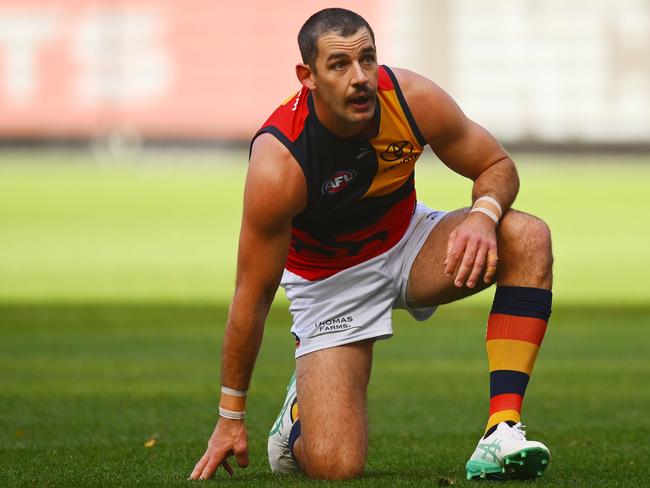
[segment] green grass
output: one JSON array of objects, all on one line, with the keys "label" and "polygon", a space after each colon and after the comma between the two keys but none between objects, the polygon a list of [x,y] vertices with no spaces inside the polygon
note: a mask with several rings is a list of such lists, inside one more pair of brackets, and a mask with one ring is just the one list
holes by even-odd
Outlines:
[{"label": "green grass", "polygon": [[[215,420],[221,336],[232,286],[244,169],[245,153],[175,154],[149,157],[137,163],[99,164],[77,154],[4,154],[0,166],[0,486],[52,486],[107,485],[195,486],[185,480],[204,447]],[[551,466],[535,486],[646,486],[650,430],[650,362],[650,267],[647,190],[650,183],[650,158],[570,158],[521,155],[522,191],[516,206],[546,218],[553,230],[556,260],[556,307],[523,409],[531,437],[545,441],[552,450]],[[395,338],[378,343],[369,395],[371,432],[367,477],[345,486],[436,486],[442,478],[465,486],[463,467],[485,422],[488,389],[483,337],[489,294],[442,308],[426,326],[416,324],[401,313],[395,315]],[[252,466],[229,481],[242,486],[317,484],[298,477],[279,479],[269,473],[265,451],[266,433],[283,400],[284,388],[293,368],[293,348],[284,299],[280,297],[271,313],[251,390],[248,420]],[[452,208],[468,204],[469,184],[429,161],[423,161],[418,172],[419,196],[433,207]],[[157,440],[153,448],[143,447],[151,437]]]},{"label": "green grass", "polygon": [[[3,338],[0,348],[0,486],[140,485],[171,486],[183,484],[204,446],[216,418],[218,371],[217,357],[226,307],[205,305],[83,305],[5,306],[0,310]],[[646,486],[650,427],[647,407],[650,403],[650,343],[639,339],[647,336],[650,307],[558,307],[526,398],[525,413],[531,437],[541,439],[552,448],[552,464],[536,486]],[[463,486],[464,463],[474,447],[486,417],[487,377],[483,348],[485,309],[452,305],[441,309],[430,325],[415,325],[401,313],[396,319],[396,337],[378,344],[369,395],[371,433],[367,477],[350,485],[371,486],[433,486],[443,477]],[[277,308],[270,319],[251,390],[248,420],[252,466],[244,472],[236,472],[235,485],[286,484],[269,473],[265,452],[266,434],[282,402],[284,388],[292,370],[292,341],[287,330],[289,317]],[[154,436],[158,443],[148,450],[143,443]],[[298,476],[291,484],[307,482]]]},{"label": "green grass", "polygon": [[[68,302],[215,301],[224,302],[231,298],[246,159],[245,153],[215,153],[188,160],[188,156],[149,158],[139,164],[97,164],[77,156],[3,157],[17,162],[0,166],[0,302]],[[522,155],[516,158],[520,163],[522,186],[516,207],[543,217],[550,225],[554,236],[557,299],[578,302],[649,303],[650,257],[646,247],[650,239],[650,202],[646,196],[650,183],[650,158],[589,158],[543,157]],[[434,208],[451,209],[469,204],[470,184],[428,157],[417,165],[418,197]]]}]

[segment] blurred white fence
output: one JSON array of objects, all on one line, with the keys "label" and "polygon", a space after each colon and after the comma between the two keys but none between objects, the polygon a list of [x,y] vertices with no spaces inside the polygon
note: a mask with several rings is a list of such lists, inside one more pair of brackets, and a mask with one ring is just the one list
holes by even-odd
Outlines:
[{"label": "blurred white fence", "polygon": [[650,0],[407,0],[399,3],[384,1],[388,15],[382,16],[387,35],[385,54],[393,64],[401,64],[430,76],[454,96],[468,114],[507,141],[577,142],[586,143],[650,143]]},{"label": "blurred white fence", "polygon": [[[330,4],[328,0],[284,0],[280,9],[275,2],[252,0],[239,2],[140,0],[0,0],[0,138],[87,137],[116,131],[162,139],[248,139],[276,105],[298,87],[293,68],[299,57],[295,39],[301,24],[311,13]],[[650,144],[650,0],[348,0],[342,5],[360,12],[375,28],[381,63],[413,69],[432,78],[453,95],[468,114],[506,142],[579,143]]]}]

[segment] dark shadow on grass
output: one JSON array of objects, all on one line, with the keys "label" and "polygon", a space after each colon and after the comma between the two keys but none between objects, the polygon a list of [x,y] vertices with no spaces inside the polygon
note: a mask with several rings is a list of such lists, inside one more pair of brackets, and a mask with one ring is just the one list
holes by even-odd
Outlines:
[{"label": "dark shadow on grass", "polygon": [[[175,325],[179,322],[198,325],[219,324],[223,326],[226,322],[229,304],[207,303],[119,303],[0,303],[0,327],[15,326],[56,325],[62,326],[82,324],[93,325],[145,324]],[[271,322],[286,321],[289,316],[285,307],[277,306],[271,309],[269,316]]]},{"label": "dark shadow on grass", "polygon": [[[56,325],[78,324],[82,320],[87,324],[105,325],[122,323],[126,320],[132,323],[140,322],[166,324],[174,324],[181,320],[188,323],[201,324],[225,323],[227,316],[229,303],[174,303],[154,302],[132,303],[109,302],[95,303],[75,303],[71,302],[55,303],[40,302],[28,303],[0,302],[0,327],[51,324],[54,318]],[[650,318],[650,304],[637,304],[625,305],[602,303],[600,304],[562,304],[554,308],[552,318],[594,315],[601,319],[608,318],[619,320],[624,317]],[[490,307],[473,304],[467,305],[459,302],[441,307],[431,320],[434,322],[443,318],[449,313],[461,320],[476,316],[486,317]],[[269,322],[279,322],[286,323],[290,317],[284,304],[273,305],[270,311]]]}]

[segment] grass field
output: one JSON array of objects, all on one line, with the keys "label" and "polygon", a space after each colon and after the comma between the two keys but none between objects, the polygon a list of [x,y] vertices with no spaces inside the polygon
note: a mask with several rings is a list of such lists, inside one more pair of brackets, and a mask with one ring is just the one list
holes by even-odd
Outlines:
[{"label": "grass field", "polygon": [[[185,480],[214,426],[219,372],[218,355],[233,278],[245,155],[241,153],[169,154],[147,157],[139,163],[99,164],[80,154],[5,154],[0,165],[0,486],[196,485]],[[556,259],[556,308],[525,402],[524,417],[531,437],[545,441],[552,450],[551,466],[535,486],[647,486],[650,454],[650,361],[650,265],[647,190],[650,186],[650,158],[549,157],[521,155],[522,192],[516,206],[544,217],[553,228]],[[476,443],[487,413],[487,376],[483,337],[490,294],[442,308],[427,325],[416,324],[399,312],[395,317],[395,338],[378,344],[369,395],[371,432],[367,477],[345,486],[408,486],[465,485],[463,465]],[[294,366],[285,299],[280,295],[269,319],[251,390],[248,420],[252,466],[227,482],[239,486],[323,484],[297,477],[277,478],[269,472],[265,450],[266,433],[282,402],[284,388]],[[469,185],[431,162],[423,161],[418,172],[419,197],[434,207],[452,208],[468,204]]]}]

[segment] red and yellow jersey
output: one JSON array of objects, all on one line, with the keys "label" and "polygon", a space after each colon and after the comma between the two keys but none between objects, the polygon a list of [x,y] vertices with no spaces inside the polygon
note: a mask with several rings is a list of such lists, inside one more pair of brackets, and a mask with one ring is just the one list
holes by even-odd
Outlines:
[{"label": "red and yellow jersey", "polygon": [[308,193],[307,207],[292,221],[292,236],[286,269],[308,280],[319,280],[379,255],[394,246],[401,238],[407,229],[415,207],[414,167],[426,143],[415,122],[392,71],[387,66],[380,66],[378,80],[378,100],[375,116],[378,120],[379,131],[370,139],[336,137],[323,126],[316,116],[310,92],[305,87],[285,101],[270,117],[254,137],[267,132],[278,138],[289,150],[304,172]]}]

